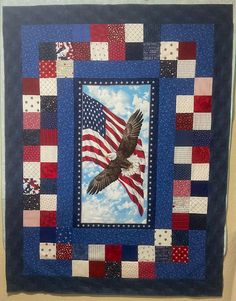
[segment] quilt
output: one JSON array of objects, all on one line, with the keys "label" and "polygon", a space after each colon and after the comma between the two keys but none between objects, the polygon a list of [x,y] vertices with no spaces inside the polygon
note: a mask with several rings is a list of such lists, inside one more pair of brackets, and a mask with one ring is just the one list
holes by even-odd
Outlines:
[{"label": "quilt", "polygon": [[34,292],[160,295],[218,296],[222,294],[223,241],[224,231],[231,93],[232,27],[232,7],[228,5],[68,5],[60,6],[4,7],[5,109],[6,175],[6,230],[7,288],[9,292],[28,291]]}]

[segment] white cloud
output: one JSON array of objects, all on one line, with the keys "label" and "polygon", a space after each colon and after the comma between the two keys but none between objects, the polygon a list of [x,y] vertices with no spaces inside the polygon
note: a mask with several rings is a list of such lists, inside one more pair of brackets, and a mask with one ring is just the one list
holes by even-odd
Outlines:
[{"label": "white cloud", "polygon": [[135,109],[135,110],[140,109],[143,113],[145,120],[149,115],[149,105],[150,105],[148,101],[142,98],[140,98],[136,93],[133,98],[133,102],[132,103]]}]

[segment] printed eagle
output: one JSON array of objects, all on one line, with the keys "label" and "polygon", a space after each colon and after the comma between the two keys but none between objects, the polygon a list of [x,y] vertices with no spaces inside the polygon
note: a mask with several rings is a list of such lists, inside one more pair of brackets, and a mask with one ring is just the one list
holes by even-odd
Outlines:
[{"label": "printed eagle", "polygon": [[116,153],[110,153],[106,156],[111,160],[108,166],[91,181],[87,189],[87,193],[92,194],[96,194],[118,179],[122,172],[122,169],[127,170],[131,168],[134,163],[130,162],[128,159],[133,153],[136,147],[138,139],[142,125],[143,119],[143,115],[141,111],[137,109],[130,117],[127,123],[124,131],[123,136],[118,149]]}]

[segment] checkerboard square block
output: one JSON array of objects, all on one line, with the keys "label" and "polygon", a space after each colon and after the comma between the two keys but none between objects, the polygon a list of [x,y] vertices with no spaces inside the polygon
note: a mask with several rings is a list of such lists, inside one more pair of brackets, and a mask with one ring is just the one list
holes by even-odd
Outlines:
[{"label": "checkerboard square block", "polygon": [[56,128],[57,126],[57,113],[53,112],[41,112],[41,128],[50,129]]},{"label": "checkerboard square block", "polygon": [[189,214],[183,213],[173,213],[172,216],[172,226],[173,230],[188,230],[189,228]]},{"label": "checkerboard square block", "polygon": [[57,146],[41,146],[40,149],[40,161],[43,162],[57,162],[57,157],[58,153],[57,150],[58,150]]},{"label": "checkerboard square block", "polygon": [[23,128],[26,129],[39,129],[40,127],[40,113],[33,112],[27,113],[29,112],[24,112],[23,115]]},{"label": "checkerboard square block", "polygon": [[137,245],[123,245],[122,248],[122,260],[125,261],[137,261],[138,259],[138,249]]},{"label": "checkerboard square block", "polygon": [[200,131],[195,130],[194,132],[193,130],[193,140],[192,144],[195,146],[210,146],[211,139],[211,135],[212,135],[211,131],[207,130],[198,130]]},{"label": "checkerboard square block", "polygon": [[188,245],[189,241],[189,231],[182,231],[176,230],[178,231],[173,231],[172,234],[172,244],[175,245]]},{"label": "checkerboard square block", "polygon": [[144,279],[155,279],[156,277],[156,266],[154,262],[139,262],[139,278]]},{"label": "checkerboard square block", "polygon": [[208,181],[191,181],[191,196],[198,196],[207,197],[208,195]]},{"label": "checkerboard square block", "polygon": [[206,164],[202,163],[198,163],[196,164],[192,164],[191,176],[191,180],[200,180],[208,181],[209,179],[209,165],[207,162]]},{"label": "checkerboard square block", "polygon": [[82,244],[73,243],[73,259],[88,260],[88,245]]},{"label": "checkerboard square block", "polygon": [[40,95],[43,96],[56,96],[57,94],[57,79],[55,78],[40,78]]},{"label": "checkerboard square block", "polygon": [[178,58],[178,52],[179,42],[169,41],[165,42],[161,42],[160,45],[160,60],[177,60]]},{"label": "checkerboard square block", "polygon": [[191,181],[189,180],[174,180],[173,193],[174,197],[186,197],[190,196],[191,188]]},{"label": "checkerboard square block", "polygon": [[41,129],[40,132],[40,144],[43,145],[57,145],[58,141],[57,129]]},{"label": "checkerboard square block", "polygon": [[144,27],[144,41],[147,42],[153,42],[160,41],[160,24],[145,24]]},{"label": "checkerboard square block", "polygon": [[57,178],[57,163],[41,163],[40,166],[40,172],[41,178],[48,178],[50,179]]},{"label": "checkerboard square block", "polygon": [[173,246],[172,249],[172,261],[176,263],[188,263],[189,259],[189,251],[187,246]]},{"label": "checkerboard square block", "polygon": [[165,78],[176,78],[177,76],[177,61],[171,60],[162,60],[164,61],[160,61],[160,77]]},{"label": "checkerboard square block", "polygon": [[122,246],[120,245],[106,245],[105,248],[105,260],[108,261],[118,262],[121,261],[122,253]]},{"label": "checkerboard square block", "polygon": [[121,263],[119,262],[106,262],[105,265],[105,277],[108,278],[114,279],[119,278],[121,278]]},{"label": "checkerboard square block", "polygon": [[23,227],[39,227],[40,225],[40,211],[38,210],[23,210]]},{"label": "checkerboard square block", "polygon": [[207,226],[207,215],[205,214],[190,214],[190,230],[205,230]]},{"label": "checkerboard square block", "polygon": [[54,43],[43,43],[39,44],[39,60],[56,60],[56,44]]},{"label": "checkerboard square block", "polygon": [[130,261],[122,261],[121,264],[121,274],[122,278],[139,278],[139,273],[138,262]]},{"label": "checkerboard square block", "polygon": [[76,41],[90,41],[90,25],[88,24],[73,24],[72,27],[72,32],[73,40]]},{"label": "checkerboard square block", "polygon": [[125,60],[126,54],[125,43],[123,42],[110,42],[108,46],[109,58],[109,60],[115,60],[113,61],[121,60]]},{"label": "checkerboard square block", "polygon": [[189,164],[175,164],[174,167],[174,179],[179,180],[190,180],[191,178],[191,165]]},{"label": "checkerboard square block", "polygon": [[74,60],[85,61],[91,60],[90,59],[90,43],[84,42],[76,42],[72,43],[72,44]]},{"label": "checkerboard square block", "polygon": [[55,260],[56,258],[56,244],[54,243],[40,243],[39,247],[39,251],[40,259],[51,260]]},{"label": "checkerboard square block", "polygon": [[176,129],[179,130],[192,130],[193,128],[193,114],[191,113],[177,113],[176,116]]},{"label": "checkerboard square block", "polygon": [[56,211],[42,211],[41,209],[40,214],[40,227],[56,227]]},{"label": "checkerboard square block", "polygon": [[45,211],[56,211],[57,209],[57,195],[55,194],[41,194],[40,197],[40,210]]},{"label": "checkerboard square block", "polygon": [[138,261],[141,262],[154,262],[155,260],[155,246],[139,245],[138,248]]},{"label": "checkerboard square block", "polygon": [[194,109],[194,96],[192,95],[177,95],[176,98],[176,113],[193,113]]},{"label": "checkerboard square block", "polygon": [[23,209],[26,210],[39,210],[40,208],[40,195],[38,194],[34,194],[36,195],[23,195]]},{"label": "checkerboard square block", "polygon": [[56,246],[56,259],[63,260],[71,260],[72,258],[72,245],[69,243],[57,243]]},{"label": "checkerboard square block", "polygon": [[72,260],[72,276],[75,277],[89,277],[89,261],[85,260]]},{"label": "checkerboard square block", "polygon": [[55,179],[45,179],[41,178],[40,180],[41,184],[40,190],[41,188],[41,194],[56,194],[57,192],[57,180]]},{"label": "checkerboard square block", "polygon": [[74,64],[73,60],[58,60],[56,64],[57,74],[57,78],[73,78],[74,76]]},{"label": "checkerboard square block", "polygon": [[40,242],[51,242],[55,243],[56,241],[56,228],[51,228],[47,227],[47,228],[42,227],[41,229],[40,227]]},{"label": "checkerboard square block", "polygon": [[41,131],[37,130],[25,129],[27,130],[23,130],[23,144],[26,145],[31,145],[29,146],[35,145],[39,145],[40,141],[40,132]]},{"label": "checkerboard square block", "polygon": [[154,60],[159,59],[160,53],[160,44],[158,43],[148,42],[147,44],[147,42],[143,44],[143,56],[144,60]]},{"label": "checkerboard square block", "polygon": [[94,278],[104,278],[105,276],[105,262],[103,261],[89,261],[89,277]]},{"label": "checkerboard square block", "polygon": [[40,112],[40,96],[36,95],[23,95],[23,112]]},{"label": "checkerboard square block", "polygon": [[143,43],[126,43],[126,60],[143,60]]},{"label": "checkerboard square block", "polygon": [[167,263],[172,261],[172,248],[171,246],[167,247],[161,246],[157,246],[156,249],[156,262],[158,262]]},{"label": "checkerboard square block", "polygon": [[172,230],[170,229],[156,229],[155,231],[154,238],[154,242],[155,246],[171,246],[172,242]]},{"label": "checkerboard square block", "polygon": [[196,65],[196,61],[194,60],[178,60],[177,65],[177,78],[193,78],[195,77]]},{"label": "checkerboard square block", "polygon": [[41,111],[44,112],[56,112],[57,110],[57,98],[54,96],[41,96]]},{"label": "checkerboard square block", "polygon": [[24,162],[23,165],[23,174],[24,178],[34,178],[39,179],[40,177],[40,163],[38,162]]},{"label": "checkerboard square block", "polygon": [[40,160],[40,146],[24,146],[23,153],[23,161],[26,162],[39,162]]},{"label": "checkerboard square block", "polygon": [[211,96],[212,94],[212,87],[213,79],[210,77],[198,77],[200,78],[195,78],[194,83],[194,95],[205,96]]},{"label": "checkerboard square block", "polygon": [[125,42],[127,43],[131,42],[138,43],[136,42],[142,43],[144,38],[143,31],[143,24],[125,24]]},{"label": "checkerboard square block", "polygon": [[208,147],[203,147],[205,146],[200,147],[195,146],[192,150],[192,162],[195,163],[208,163],[210,160],[210,148]]},{"label": "checkerboard square block", "polygon": [[173,213],[188,213],[189,211],[190,198],[188,197],[174,197],[173,200],[173,210],[172,208]]},{"label": "checkerboard square block", "polygon": [[90,45],[91,60],[94,61],[107,61],[108,59],[108,43],[106,42],[91,42]]},{"label": "checkerboard square block", "polygon": [[194,134],[194,132],[192,131],[184,131],[177,130],[175,134],[175,145],[178,147],[186,147],[193,144]]},{"label": "checkerboard square block", "polygon": [[193,116],[193,130],[211,130],[211,113],[194,113]]},{"label": "checkerboard square block", "polygon": [[23,78],[22,81],[22,94],[25,95],[37,95],[41,94],[38,92],[40,91],[39,86],[39,79],[37,78]]},{"label": "checkerboard square block", "polygon": [[179,48],[178,59],[181,60],[195,60],[196,58],[196,43],[194,42],[179,42]]},{"label": "checkerboard square block", "polygon": [[88,259],[91,261],[105,261],[105,245],[101,245],[97,244],[98,245],[88,245]]},{"label": "checkerboard square block", "polygon": [[23,178],[23,194],[26,195],[35,195],[40,193],[40,179],[30,178]]},{"label": "checkerboard square block", "polygon": [[208,204],[208,198],[206,197],[190,197],[190,208],[189,212],[191,213],[202,214],[207,214]]},{"label": "checkerboard square block", "polygon": [[175,147],[174,152],[174,163],[177,164],[191,164],[192,162],[192,147],[187,147],[187,146],[185,147]]},{"label": "checkerboard square block", "polygon": [[125,41],[125,25],[123,24],[108,24],[108,42],[120,42],[124,43]]},{"label": "checkerboard square block", "polygon": [[194,112],[211,112],[212,108],[212,97],[210,96],[194,96]]},{"label": "checkerboard square block", "polygon": [[40,61],[39,62],[39,74],[40,78],[55,78],[57,76],[56,69],[56,61],[48,60],[42,60]]},{"label": "checkerboard square block", "polygon": [[107,42],[108,40],[108,24],[91,24],[90,27],[90,38],[91,42]]}]

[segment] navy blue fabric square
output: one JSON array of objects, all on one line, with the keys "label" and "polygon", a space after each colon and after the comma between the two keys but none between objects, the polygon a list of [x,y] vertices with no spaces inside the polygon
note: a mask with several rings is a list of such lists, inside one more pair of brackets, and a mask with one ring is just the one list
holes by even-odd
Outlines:
[{"label": "navy blue fabric square", "polygon": [[57,97],[55,96],[41,96],[41,112],[56,112],[57,110]]},{"label": "navy blue fabric square", "polygon": [[211,132],[209,131],[204,131],[200,130],[202,131],[194,131],[193,136],[193,145],[198,146],[208,146],[210,145],[211,137]]},{"label": "navy blue fabric square", "polygon": [[40,229],[40,242],[56,242],[56,228],[52,228],[42,227]]},{"label": "navy blue fabric square", "polygon": [[23,206],[24,210],[39,210],[40,208],[40,195],[38,194],[34,194],[36,195],[23,195]]},{"label": "navy blue fabric square", "polygon": [[40,181],[40,192],[43,194],[56,194],[57,192],[57,183],[56,179],[43,179],[43,177]]},{"label": "navy blue fabric square", "polygon": [[56,228],[56,238],[58,243],[67,243],[72,242],[72,232],[70,228],[68,227],[59,227],[61,228]]},{"label": "navy blue fabric square", "polygon": [[195,196],[204,197],[208,196],[208,181],[192,181],[191,184],[191,196]]},{"label": "navy blue fabric square", "polygon": [[160,77],[165,78],[173,78],[177,77],[177,60],[162,60],[164,61],[160,61]]},{"label": "navy blue fabric square", "polygon": [[192,145],[193,137],[193,131],[176,131],[175,144],[177,146],[187,146]]},{"label": "navy blue fabric square", "polygon": [[57,114],[54,112],[41,112],[41,127],[44,128],[49,128],[47,129],[53,128],[57,128]]},{"label": "navy blue fabric square", "polygon": [[126,43],[126,60],[142,60],[143,58],[143,43]]},{"label": "navy blue fabric square", "polygon": [[119,262],[106,262],[105,265],[105,277],[108,278],[120,278],[121,276],[121,263]]},{"label": "navy blue fabric square", "polygon": [[145,24],[144,27],[144,41],[147,42],[155,42],[160,41],[160,25],[156,24]]},{"label": "navy blue fabric square", "polygon": [[74,243],[73,245],[73,249],[72,253],[73,251],[72,257],[73,255],[73,259],[88,260],[88,245],[82,244],[78,244]]},{"label": "navy blue fabric square", "polygon": [[24,145],[39,145],[40,143],[40,130],[24,130],[23,133],[23,139]]},{"label": "navy blue fabric square", "polygon": [[172,258],[172,247],[159,246],[155,248],[155,250],[156,262],[160,262],[165,263],[171,262]]},{"label": "navy blue fabric square", "polygon": [[57,59],[56,52],[56,47],[55,43],[41,43],[39,46],[39,60],[55,60]]},{"label": "navy blue fabric square", "polygon": [[205,214],[190,214],[190,219],[189,226],[190,230],[205,230],[207,225],[207,215]]},{"label": "navy blue fabric square", "polygon": [[159,59],[160,53],[160,44],[158,43],[152,43],[148,42],[150,43],[144,43],[143,48],[143,59],[146,60],[155,60]]},{"label": "navy blue fabric square", "polygon": [[191,178],[191,164],[175,164],[174,167],[174,179],[179,180],[190,180]]},{"label": "navy blue fabric square", "polygon": [[172,244],[175,245],[188,245],[189,241],[189,232],[187,231],[173,231],[172,234]]},{"label": "navy blue fabric square", "polygon": [[136,245],[124,245],[122,248],[122,260],[127,261],[136,261],[138,260],[138,256],[137,247]]}]

